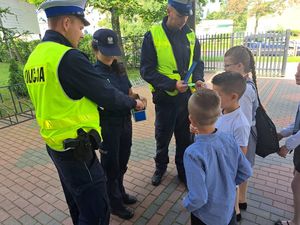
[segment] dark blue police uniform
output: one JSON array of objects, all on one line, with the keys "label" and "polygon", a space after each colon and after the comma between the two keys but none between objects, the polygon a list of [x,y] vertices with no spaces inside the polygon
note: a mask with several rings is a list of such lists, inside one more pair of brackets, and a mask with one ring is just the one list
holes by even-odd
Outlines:
[{"label": "dark blue police uniform", "polygon": [[[47,145],[47,150],[54,163],[57,168],[71,216],[74,224],[99,224],[101,218],[100,225],[105,225],[109,224],[109,209],[105,175],[102,167],[94,151],[88,159],[81,163],[74,159],[72,151],[58,152],[53,150]],[[107,79],[99,76],[97,72],[84,54],[78,50],[72,49],[67,52],[63,57],[58,68],[58,72],[59,80],[63,89],[70,98],[76,100],[85,96],[101,106],[109,109],[129,112],[130,109],[135,107],[135,101],[127,96],[122,94],[111,85]],[[65,37],[54,31],[48,29],[42,41],[53,41],[71,47],[71,45]]]},{"label": "dark blue police uniform", "polygon": [[[190,90],[188,90],[184,93],[180,93],[175,96],[170,96],[164,91],[174,91],[176,88],[176,80],[173,80],[162,74],[157,71],[157,56],[151,33],[147,32],[144,37],[142,48],[140,72],[143,79],[154,86],[155,90],[153,93],[153,102],[155,106],[156,117],[155,124],[156,152],[155,160],[156,164],[156,170],[161,176],[165,171],[169,162],[168,151],[169,144],[173,134],[174,133],[176,141],[176,150],[175,161],[179,178],[183,181],[185,181],[185,173],[183,163],[183,155],[186,148],[188,146],[192,143],[192,140],[189,129],[188,111],[187,106],[188,100],[191,94]],[[167,17],[164,17],[162,24],[163,28],[172,46],[173,53],[176,60],[178,72],[183,80],[188,70],[190,55],[189,43],[186,34],[192,31],[190,29],[186,24],[181,30],[170,30],[166,25]],[[204,64],[200,59],[200,45],[197,39],[195,44],[193,61],[199,62],[198,63],[193,73],[192,81],[195,82],[199,80],[204,81],[203,78]],[[151,182],[155,185],[153,181]]]},{"label": "dark blue police uniform", "polygon": [[[113,110],[104,108],[100,108],[100,122],[103,141],[103,150],[107,151],[107,154],[101,154],[101,161],[104,169],[107,175],[107,187],[111,208],[114,210],[120,210],[124,209],[123,200],[127,198],[123,182],[123,178],[126,171],[131,151],[132,141],[132,123],[130,110]],[[118,90],[126,95],[129,95],[129,90],[132,86],[126,74],[119,74],[110,66],[106,65],[99,61],[96,62],[95,67],[98,72],[98,74],[112,84]]]}]

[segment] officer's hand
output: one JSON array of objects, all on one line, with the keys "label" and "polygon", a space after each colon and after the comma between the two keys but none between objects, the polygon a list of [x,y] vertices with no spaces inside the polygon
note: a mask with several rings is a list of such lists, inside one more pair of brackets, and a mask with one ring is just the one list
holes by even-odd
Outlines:
[{"label": "officer's hand", "polygon": [[137,102],[135,109],[138,111],[145,109],[145,105],[144,104],[141,100],[137,99],[136,100],[136,104]]},{"label": "officer's hand", "polygon": [[147,99],[145,97],[141,96],[139,96],[140,100],[143,102],[145,109],[147,106]]},{"label": "officer's hand", "polygon": [[282,145],[277,153],[278,155],[284,158],[286,158],[286,154],[287,155],[289,151],[285,145],[283,145],[283,147]]},{"label": "officer's hand", "polygon": [[183,93],[187,90],[188,86],[183,80],[180,80],[176,82],[176,89],[181,93]]},{"label": "officer's hand", "polygon": [[195,87],[198,89],[203,88],[207,88],[207,87],[206,83],[200,80],[199,80],[195,83]]}]

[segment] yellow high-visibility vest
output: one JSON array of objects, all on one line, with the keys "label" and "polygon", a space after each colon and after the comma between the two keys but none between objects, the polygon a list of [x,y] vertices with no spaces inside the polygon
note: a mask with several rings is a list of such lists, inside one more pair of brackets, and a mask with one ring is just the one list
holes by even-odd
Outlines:
[{"label": "yellow high-visibility vest", "polygon": [[[150,30],[157,55],[157,68],[156,68],[158,72],[170,78],[171,79],[178,80],[176,81],[181,80],[180,74],[178,73],[174,73],[174,71],[177,71],[177,65],[175,57],[173,53],[172,47],[164,30],[162,25],[153,25]],[[193,61],[195,42],[195,32],[191,32],[187,34],[187,38],[189,42],[190,46],[190,50],[189,69],[191,66]],[[175,90],[171,92],[167,91],[165,92],[171,96],[174,96],[178,94],[178,90]],[[150,89],[153,93],[155,91],[154,87],[150,84]],[[192,81],[192,76],[191,76],[188,82],[191,83]]]},{"label": "yellow high-visibility vest", "polygon": [[24,78],[32,102],[35,108],[36,118],[40,128],[40,133],[48,146],[57,151],[63,151],[63,141],[68,138],[77,138],[77,129],[82,128],[87,132],[93,129],[97,130],[100,136],[99,115],[96,104],[84,97],[78,100],[74,100],[68,97],[61,85],[58,76],[58,67],[62,58],[66,52],[72,48],[53,42],[41,42],[31,54],[24,68]]}]

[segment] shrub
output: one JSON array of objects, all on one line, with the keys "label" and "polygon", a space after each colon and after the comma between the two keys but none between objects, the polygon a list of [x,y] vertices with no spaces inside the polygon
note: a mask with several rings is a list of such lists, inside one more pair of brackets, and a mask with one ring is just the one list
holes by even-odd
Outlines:
[{"label": "shrub", "polygon": [[291,30],[291,36],[298,37],[300,37],[300,30]]},{"label": "shrub", "polygon": [[22,58],[24,62],[26,62],[29,56],[34,49],[40,42],[40,40],[26,41],[19,39],[18,38],[15,42],[16,45],[21,57]]},{"label": "shrub", "polygon": [[92,36],[90,34],[86,34],[82,40],[81,40],[78,48],[87,55],[89,59],[91,62],[95,62],[96,60],[96,59],[92,50],[91,44],[92,40]]},{"label": "shrub", "polygon": [[10,62],[9,71],[9,86],[10,86],[17,97],[28,97],[28,94],[27,90],[23,76],[23,70],[15,60],[11,60]]}]

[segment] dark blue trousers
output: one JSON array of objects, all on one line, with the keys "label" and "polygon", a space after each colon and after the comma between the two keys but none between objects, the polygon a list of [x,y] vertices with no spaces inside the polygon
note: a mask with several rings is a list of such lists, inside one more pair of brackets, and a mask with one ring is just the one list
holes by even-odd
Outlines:
[{"label": "dark blue trousers", "polygon": [[103,138],[103,150],[107,151],[107,154],[101,154],[101,160],[102,164],[107,176],[107,186],[111,209],[120,209],[124,208],[123,199],[126,194],[125,189],[123,183],[123,179],[124,175],[127,170],[127,166],[129,159],[131,151],[132,141],[132,124],[131,117],[129,114],[128,116],[112,117],[107,116],[105,117],[100,117],[102,138]]},{"label": "dark blue trousers", "polygon": [[48,145],[47,147],[48,153],[57,169],[69,209],[72,220],[74,225],[108,225],[110,217],[109,206],[106,188],[106,181],[103,169],[94,151],[90,151],[87,160],[83,161],[80,161],[74,158],[72,149],[65,152],[59,152],[52,150]]},{"label": "dark blue trousers", "polygon": [[175,161],[179,178],[185,179],[185,172],[183,162],[183,157],[185,149],[192,143],[192,140],[189,128],[188,110],[187,106],[190,95],[187,93],[181,95],[177,97],[176,102],[170,103],[156,103],[155,106],[156,117],[155,122],[156,153],[155,159],[156,169],[163,171],[167,168],[167,164],[169,163],[168,150],[169,152],[169,144],[171,140],[173,133],[176,141],[176,146]]}]

